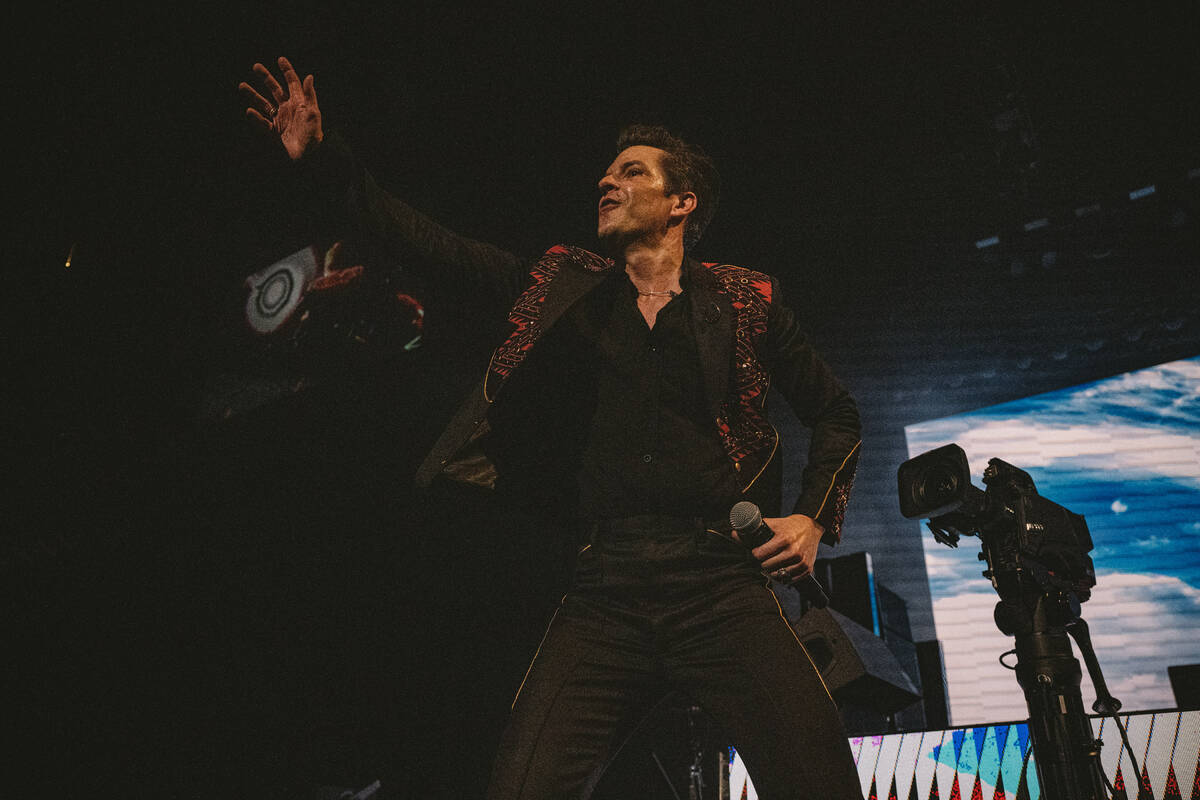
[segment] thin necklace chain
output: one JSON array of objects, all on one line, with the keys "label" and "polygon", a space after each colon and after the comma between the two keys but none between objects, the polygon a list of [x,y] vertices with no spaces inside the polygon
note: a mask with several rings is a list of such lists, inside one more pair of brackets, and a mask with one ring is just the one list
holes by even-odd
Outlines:
[{"label": "thin necklace chain", "polygon": [[657,296],[665,296],[676,297],[681,293],[671,290],[656,292],[646,292],[638,290],[637,294],[640,296],[650,297]]}]

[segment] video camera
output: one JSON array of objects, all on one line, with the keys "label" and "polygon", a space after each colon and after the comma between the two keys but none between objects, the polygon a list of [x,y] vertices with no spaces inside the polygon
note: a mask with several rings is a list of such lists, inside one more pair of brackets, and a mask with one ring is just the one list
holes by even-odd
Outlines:
[{"label": "video camera", "polygon": [[899,497],[902,515],[909,519],[928,518],[928,526],[938,542],[956,548],[961,535],[978,535],[982,542],[983,556],[990,568],[983,573],[1003,599],[1014,599],[1028,588],[1073,594],[1080,603],[1086,601],[1096,583],[1093,561],[1088,554],[1094,546],[1084,518],[1039,495],[1030,474],[999,459],[991,458],[983,475],[986,492],[972,485],[965,451],[954,443],[924,453],[903,463],[898,470]]},{"label": "video camera", "polygon": [[[985,572],[1000,598],[993,615],[999,631],[1015,638],[1016,664],[1001,663],[1014,670],[1030,711],[1030,731],[1038,753],[1037,766],[1043,796],[1068,800],[1094,800],[1116,794],[1100,766],[1101,742],[1095,738],[1083,707],[1080,691],[1081,668],[1072,654],[1070,639],[1076,640],[1098,696],[1092,710],[1115,716],[1122,704],[1107,689],[1080,605],[1090,598],[1096,579],[1090,552],[1094,546],[1084,518],[1039,495],[1029,474],[999,459],[990,459],[983,475],[986,491],[972,485],[966,454],[957,444],[948,444],[906,461],[897,469],[901,514],[909,519],[926,518],[937,542],[956,548],[961,535],[978,535]],[[1129,740],[1117,719],[1126,748]]]}]

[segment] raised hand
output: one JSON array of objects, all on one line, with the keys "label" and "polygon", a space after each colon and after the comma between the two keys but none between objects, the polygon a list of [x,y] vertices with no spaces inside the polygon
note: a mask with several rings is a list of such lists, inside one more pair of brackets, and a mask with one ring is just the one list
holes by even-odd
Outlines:
[{"label": "raised hand", "polygon": [[315,91],[313,74],[308,75],[302,82],[287,58],[282,56],[278,60],[286,90],[263,64],[255,63],[252,69],[261,76],[265,90],[273,100],[267,98],[244,81],[238,87],[250,104],[246,111],[247,117],[263,131],[277,135],[292,160],[299,160],[311,146],[323,139],[322,121]]}]

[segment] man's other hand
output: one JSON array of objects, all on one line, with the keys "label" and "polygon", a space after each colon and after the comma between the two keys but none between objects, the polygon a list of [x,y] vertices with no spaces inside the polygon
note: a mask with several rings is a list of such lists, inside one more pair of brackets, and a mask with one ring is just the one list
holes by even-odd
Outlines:
[{"label": "man's other hand", "polygon": [[781,583],[792,583],[810,573],[815,563],[819,543],[825,528],[807,516],[799,513],[782,518],[764,518],[763,522],[774,532],[772,538],[759,547],[752,550],[754,557],[760,561],[764,573]]},{"label": "man's other hand", "polygon": [[310,147],[323,139],[322,121],[315,91],[313,75],[309,74],[302,82],[287,57],[279,57],[278,62],[284,82],[282,86],[262,63],[255,63],[252,68],[261,78],[264,89],[274,100],[269,99],[244,81],[238,87],[249,103],[245,114],[255,125],[266,132],[278,135],[290,158],[298,161]]}]

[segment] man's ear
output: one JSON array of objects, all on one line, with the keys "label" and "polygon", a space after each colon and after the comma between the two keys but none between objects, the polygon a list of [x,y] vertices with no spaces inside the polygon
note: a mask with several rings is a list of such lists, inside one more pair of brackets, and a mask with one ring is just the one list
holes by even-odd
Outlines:
[{"label": "man's ear", "polygon": [[682,219],[694,211],[697,206],[698,202],[696,195],[692,192],[683,192],[675,195],[676,201],[670,212],[672,219],[677,218]]}]

